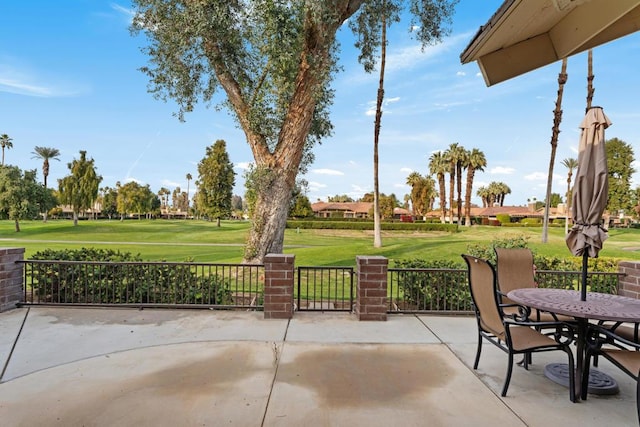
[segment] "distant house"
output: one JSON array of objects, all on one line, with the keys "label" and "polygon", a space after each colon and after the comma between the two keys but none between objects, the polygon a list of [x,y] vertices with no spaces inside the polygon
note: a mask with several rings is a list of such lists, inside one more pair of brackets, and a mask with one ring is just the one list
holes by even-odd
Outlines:
[{"label": "distant house", "polygon": [[[472,207],[470,210],[470,216],[473,218],[478,218],[492,220],[496,220],[498,215],[508,215],[516,221],[519,221],[525,218],[538,218],[542,219],[544,216],[544,208],[537,210],[535,209],[535,205],[531,204],[530,206],[503,206],[481,207]],[[427,218],[440,218],[441,212],[440,210],[429,211],[425,216]],[[564,218],[564,213],[559,215],[559,217]],[[554,215],[557,211],[554,207]]]},{"label": "distant house", "polygon": [[367,218],[369,211],[372,207],[374,203],[360,202],[317,202],[312,204],[312,209],[316,217],[323,218]]},{"label": "distant house", "polygon": [[[358,218],[365,219],[369,217],[369,213],[373,208],[373,202],[317,202],[312,204],[312,209],[316,217],[323,218]],[[410,217],[413,218],[411,212],[407,209],[396,207],[394,210],[394,219],[398,219]]]}]

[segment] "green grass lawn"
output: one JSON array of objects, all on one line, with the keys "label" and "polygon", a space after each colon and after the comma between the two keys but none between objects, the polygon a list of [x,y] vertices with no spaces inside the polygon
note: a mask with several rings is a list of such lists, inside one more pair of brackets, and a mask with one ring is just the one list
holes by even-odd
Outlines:
[{"label": "green grass lawn", "polygon": [[[22,232],[14,232],[14,223],[10,221],[0,221],[0,247],[25,247],[27,258],[39,250],[88,247],[107,248],[138,254],[145,260],[184,261],[190,259],[198,262],[239,263],[242,259],[244,243],[249,230],[249,223],[242,221],[223,221],[220,228],[215,223],[195,220],[116,220],[82,221],[76,226],[69,220],[51,220],[46,223],[39,221],[24,221],[20,223]],[[296,265],[321,266],[353,266],[357,255],[380,255],[393,259],[412,259],[416,258],[453,260],[462,264],[460,254],[466,252],[470,243],[490,243],[493,239],[514,236],[524,236],[528,238],[530,248],[542,255],[562,257],[572,257],[564,243],[564,228],[550,228],[548,243],[541,244],[541,228],[508,228],[481,226],[476,226],[469,228],[461,227],[459,233],[433,232],[383,232],[382,248],[373,248],[372,231],[322,230],[285,230],[285,253],[296,255]],[[640,229],[612,229],[599,256],[630,260],[640,260]]]}]

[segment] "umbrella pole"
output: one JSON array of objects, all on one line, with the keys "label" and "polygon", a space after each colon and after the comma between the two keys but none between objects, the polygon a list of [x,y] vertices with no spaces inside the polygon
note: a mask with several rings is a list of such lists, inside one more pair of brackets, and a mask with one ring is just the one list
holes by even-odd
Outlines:
[{"label": "umbrella pole", "polygon": [[587,282],[588,260],[589,256],[588,255],[588,248],[585,248],[583,253],[582,272],[582,276],[581,297],[581,301],[586,301]]}]

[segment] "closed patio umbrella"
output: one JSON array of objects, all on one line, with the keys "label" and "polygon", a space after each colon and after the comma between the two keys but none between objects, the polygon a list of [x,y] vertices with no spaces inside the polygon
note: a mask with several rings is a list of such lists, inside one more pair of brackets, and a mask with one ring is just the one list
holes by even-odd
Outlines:
[{"label": "closed patio umbrella", "polygon": [[605,147],[605,129],[612,124],[600,107],[593,107],[588,110],[584,119],[580,126],[581,130],[577,171],[572,196],[572,216],[575,223],[566,238],[566,243],[571,252],[577,256],[583,256],[582,275],[581,300],[586,301],[586,289],[588,257],[596,258],[605,240],[608,236],[602,225],[602,215],[607,205],[608,189],[608,178],[607,159]]}]

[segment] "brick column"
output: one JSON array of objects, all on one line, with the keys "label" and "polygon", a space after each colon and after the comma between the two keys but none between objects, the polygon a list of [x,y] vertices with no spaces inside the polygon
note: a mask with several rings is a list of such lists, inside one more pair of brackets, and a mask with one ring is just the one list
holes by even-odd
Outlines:
[{"label": "brick column", "polygon": [[295,255],[273,254],[266,254],[264,262],[265,274],[264,297],[264,319],[291,319],[293,315],[294,267]]},{"label": "brick column", "polygon": [[618,295],[639,299],[640,299],[640,262],[632,261],[623,261],[618,264],[618,271],[626,275],[624,277],[620,277],[619,282]]},{"label": "brick column", "polygon": [[15,263],[24,259],[25,248],[0,248],[0,312],[6,311],[15,308],[17,303],[24,301],[23,282],[23,264]]},{"label": "brick column", "polygon": [[387,277],[388,259],[381,256],[356,256],[357,270],[356,313],[359,320],[387,321]]}]

